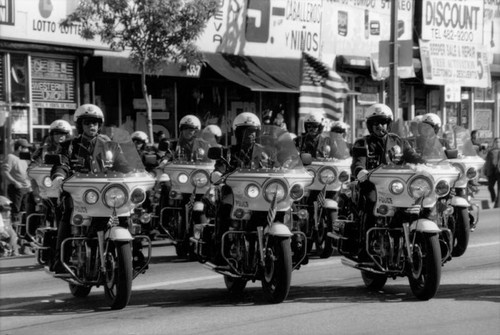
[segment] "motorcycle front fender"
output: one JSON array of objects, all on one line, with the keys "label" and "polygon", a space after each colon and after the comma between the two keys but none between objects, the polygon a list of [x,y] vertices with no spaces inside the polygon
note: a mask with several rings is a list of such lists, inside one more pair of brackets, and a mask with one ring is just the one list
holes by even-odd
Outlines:
[{"label": "motorcycle front fender", "polygon": [[278,222],[275,223],[273,223],[271,227],[267,226],[265,229],[264,233],[267,234],[274,236],[289,237],[294,236],[286,225]]},{"label": "motorcycle front fender", "polygon": [[459,196],[454,196],[451,200],[451,205],[454,207],[462,207],[466,208],[470,206],[469,202],[464,198]]},{"label": "motorcycle front fender", "polygon": [[431,233],[439,233],[442,231],[441,230],[436,223],[430,220],[426,219],[419,219],[417,220],[412,222],[410,226],[410,231],[414,231],[415,230],[420,232]]},{"label": "motorcycle front fender", "polygon": [[325,199],[325,201],[324,208],[329,209],[338,210],[338,205],[337,201],[336,201],[332,199]]},{"label": "motorcycle front fender", "polygon": [[126,228],[118,226],[114,226],[107,230],[105,234],[105,239],[109,239],[115,241],[130,241],[134,240],[130,232]]}]

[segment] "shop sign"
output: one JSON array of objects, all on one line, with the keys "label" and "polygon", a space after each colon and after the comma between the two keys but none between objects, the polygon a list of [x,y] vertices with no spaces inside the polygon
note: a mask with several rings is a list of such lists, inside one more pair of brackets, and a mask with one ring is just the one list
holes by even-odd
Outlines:
[{"label": "shop sign", "polygon": [[204,32],[196,44],[204,52],[216,52],[237,55],[246,55],[251,56],[300,58],[303,50],[318,58],[320,49],[320,38],[323,10],[324,1],[320,0],[261,0],[257,1],[235,0],[221,0],[219,8],[215,14],[208,22]]},{"label": "shop sign", "polygon": [[452,84],[464,87],[491,87],[491,76],[488,61],[488,56],[485,46],[481,44],[462,44],[446,41],[426,41],[420,40],[420,48],[422,67],[424,82],[427,85],[445,85]]},{"label": "shop sign", "polygon": [[101,42],[98,37],[93,40],[86,40],[80,36],[82,25],[78,23],[73,24],[65,28],[59,23],[71,13],[75,11],[79,3],[78,0],[10,0],[0,0],[0,25],[2,33],[2,39],[13,40],[17,42],[23,42],[46,43],[52,45],[56,44],[67,46],[72,46],[101,49],[110,49],[107,45]]},{"label": "shop sign", "polygon": [[32,98],[34,106],[42,108],[71,109],[76,108],[75,81],[75,61],[66,59],[56,59],[41,57],[32,57],[32,70],[31,75],[32,79],[31,88]]},{"label": "shop sign", "polygon": [[422,4],[422,33],[421,38],[424,40],[429,40],[444,41],[458,43],[470,43],[483,44],[483,38],[484,0],[424,0]]},{"label": "shop sign", "polygon": [[445,85],[445,102],[461,102],[461,87],[458,85]]}]

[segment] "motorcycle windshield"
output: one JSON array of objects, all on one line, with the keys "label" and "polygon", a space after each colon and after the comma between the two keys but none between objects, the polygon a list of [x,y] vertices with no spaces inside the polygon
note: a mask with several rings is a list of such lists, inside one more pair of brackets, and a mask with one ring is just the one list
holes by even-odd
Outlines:
[{"label": "motorcycle windshield", "polygon": [[214,135],[210,136],[205,136],[202,138],[195,138],[193,144],[192,155],[189,159],[179,152],[182,149],[178,146],[172,158],[172,163],[184,163],[188,162],[201,163],[209,163],[214,162],[208,156],[208,149],[211,147],[218,147],[220,146],[217,142]]},{"label": "motorcycle windshield", "polygon": [[112,137],[107,138],[103,136],[98,138],[93,151],[93,171],[103,172],[108,171],[112,171],[124,173],[135,171],[145,171],[144,165],[135,145],[132,141],[130,135],[127,131],[115,127],[115,132],[111,133]]},{"label": "motorcycle windshield", "polygon": [[436,135],[433,127],[426,123],[420,123],[419,128],[419,134],[410,144],[414,145],[416,152],[422,156],[425,160],[442,160],[446,159],[445,148],[444,140],[441,139]]},{"label": "motorcycle windshield", "polygon": [[451,132],[446,135],[449,136],[449,143],[451,148],[458,150],[459,156],[478,156],[476,149],[471,139],[470,131],[462,127],[458,126],[454,126]]},{"label": "motorcycle windshield", "polygon": [[252,165],[256,168],[271,168],[294,169],[299,169],[303,167],[300,155],[289,132],[279,127],[271,125],[264,125],[261,130],[260,135],[256,140],[252,155],[252,161],[257,163]]},{"label": "motorcycle windshield", "polygon": [[349,149],[347,144],[345,140],[341,134],[332,132],[323,132],[320,136],[318,143],[318,152],[317,156],[325,158],[346,159],[350,157]]}]

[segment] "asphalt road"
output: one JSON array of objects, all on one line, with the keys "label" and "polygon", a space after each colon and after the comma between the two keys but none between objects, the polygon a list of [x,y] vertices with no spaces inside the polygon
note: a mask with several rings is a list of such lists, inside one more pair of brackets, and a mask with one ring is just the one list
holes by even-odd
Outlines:
[{"label": "asphalt road", "polygon": [[[273,305],[265,302],[259,282],[250,283],[243,294],[235,297],[228,294],[221,276],[208,270],[198,263],[179,260],[175,257],[173,248],[160,241],[155,243],[152,263],[148,271],[134,280],[132,298],[124,310],[112,311],[106,306],[102,288],[96,289],[85,299],[73,298],[66,283],[52,277],[35,264],[32,256],[0,260],[0,334],[93,334],[273,334],[497,334],[500,327],[500,209],[483,209],[478,229],[471,236],[469,248],[463,256],[444,264],[440,288],[436,296],[431,301],[418,301],[413,297],[406,278],[390,279],[381,292],[370,292],[365,289],[359,271],[341,265],[338,255],[327,259],[312,259],[309,264],[294,272],[289,296],[282,304]],[[483,189],[477,199],[487,201],[487,193]]]}]

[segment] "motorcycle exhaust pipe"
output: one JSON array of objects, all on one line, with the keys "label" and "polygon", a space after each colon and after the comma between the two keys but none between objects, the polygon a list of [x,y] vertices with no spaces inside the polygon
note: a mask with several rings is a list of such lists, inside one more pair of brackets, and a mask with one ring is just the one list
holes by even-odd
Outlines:
[{"label": "motorcycle exhaust pipe", "polygon": [[378,274],[385,274],[385,272],[377,270],[367,264],[359,263],[347,258],[343,257],[341,259],[341,263],[346,266],[348,266],[356,269],[359,270],[367,271]]}]

